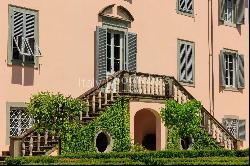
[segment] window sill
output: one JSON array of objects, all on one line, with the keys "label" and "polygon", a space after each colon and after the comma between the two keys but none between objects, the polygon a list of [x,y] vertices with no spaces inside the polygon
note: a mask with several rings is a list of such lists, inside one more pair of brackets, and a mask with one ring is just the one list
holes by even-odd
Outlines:
[{"label": "window sill", "polygon": [[193,87],[194,89],[195,85],[194,83],[190,83],[179,81],[182,86],[183,86]]},{"label": "window sill", "polygon": [[11,60],[11,63],[8,63],[8,65],[12,65],[25,66],[37,68],[34,66],[36,66],[35,62],[24,62],[21,60]]},{"label": "window sill", "polygon": [[187,16],[193,18],[194,18],[194,13],[188,13],[181,11],[180,11],[177,9],[176,8],[176,13],[182,15]]},{"label": "window sill", "polygon": [[235,28],[237,27],[237,24],[230,22],[222,21],[223,23],[223,25]]},{"label": "window sill", "polygon": [[226,87],[228,86],[224,87],[224,91],[228,91],[239,92],[239,89],[235,87]]}]

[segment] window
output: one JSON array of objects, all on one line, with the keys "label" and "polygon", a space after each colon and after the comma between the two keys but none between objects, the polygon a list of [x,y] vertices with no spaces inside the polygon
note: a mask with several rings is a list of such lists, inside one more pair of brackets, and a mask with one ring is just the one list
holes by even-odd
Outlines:
[{"label": "window", "polygon": [[123,33],[120,32],[110,31],[108,32],[107,33],[107,72],[108,74],[106,75],[111,75],[115,72],[122,70],[123,67],[122,66],[124,62],[123,63],[124,57],[123,59],[124,51],[123,46],[124,40]]},{"label": "window", "polygon": [[18,136],[20,135],[28,129],[32,127],[31,123],[31,119],[26,112],[26,108],[22,107],[11,107],[10,110],[10,136]]},{"label": "window", "polygon": [[220,0],[220,20],[224,22],[225,24],[229,23],[230,24],[244,24],[245,6],[245,0]]},{"label": "window", "polygon": [[178,40],[178,70],[179,76],[178,78],[180,82],[190,84],[194,84],[194,43],[192,42],[180,40]]},{"label": "window", "polygon": [[96,42],[97,40],[96,47],[96,78],[97,82],[99,82],[105,79],[116,72],[122,70],[126,70],[134,72],[136,72],[136,66],[137,44],[137,34],[126,31],[128,29],[120,28],[115,27],[120,23],[119,21],[115,21],[116,25],[110,25],[110,23],[107,27],[105,24],[101,27],[97,27],[96,34]]},{"label": "window", "polygon": [[221,52],[221,76],[222,86],[224,86],[226,88],[243,88],[244,86],[244,57],[243,55],[239,55],[236,51],[226,50],[226,49],[222,51]]},{"label": "window", "polygon": [[38,33],[37,20],[37,12],[35,11],[25,9],[16,7],[10,6],[10,25],[11,29],[10,38],[11,39],[9,45],[9,55],[8,61],[9,59],[9,64],[17,63],[22,64],[27,63],[31,64],[35,64],[35,56],[37,55],[41,55],[38,45],[38,36],[37,31]]},{"label": "window", "polygon": [[179,12],[190,14],[193,14],[193,0],[177,0],[177,8]]},{"label": "window", "polygon": [[246,138],[246,120],[241,119],[240,120],[238,116],[232,115],[225,115],[223,119],[222,118],[222,123],[225,128],[236,138],[238,139],[245,140]]}]

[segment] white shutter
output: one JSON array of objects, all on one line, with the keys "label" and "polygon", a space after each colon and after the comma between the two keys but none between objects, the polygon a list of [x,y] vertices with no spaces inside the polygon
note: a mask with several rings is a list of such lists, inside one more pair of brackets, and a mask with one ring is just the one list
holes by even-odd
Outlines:
[{"label": "white shutter", "polygon": [[133,33],[130,33],[129,31],[127,38],[127,42],[128,54],[127,52],[128,60],[128,71],[136,72],[137,68],[137,61],[136,63],[137,56],[136,58],[137,54],[137,34]]},{"label": "white shutter", "polygon": [[107,63],[107,30],[106,28],[98,27],[96,29],[96,79],[98,82],[98,83],[103,80],[106,79],[107,66],[106,62]]}]

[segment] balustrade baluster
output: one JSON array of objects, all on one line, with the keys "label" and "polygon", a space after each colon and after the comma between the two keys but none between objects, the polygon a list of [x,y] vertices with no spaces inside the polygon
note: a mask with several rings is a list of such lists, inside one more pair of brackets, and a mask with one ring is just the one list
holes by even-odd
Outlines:
[{"label": "balustrade baluster", "polygon": [[107,102],[107,93],[105,91],[104,96],[104,103],[106,106]]},{"label": "balustrade baluster", "polygon": [[33,134],[32,132],[30,136],[29,147],[29,156],[32,156],[33,154]]},{"label": "balustrade baluster", "polygon": [[162,88],[161,90],[162,84],[162,77],[159,77],[158,80],[158,93],[157,91],[158,95],[162,96],[161,91],[162,93]]},{"label": "balustrade baluster", "polygon": [[111,82],[110,91],[110,101],[112,102],[114,100],[113,97],[113,89],[114,91],[113,86],[113,81]]},{"label": "balustrade baluster", "polygon": [[147,95],[150,94],[150,77],[148,75],[146,78],[146,93]]},{"label": "balustrade baluster", "polygon": [[37,151],[40,151],[40,137],[41,139],[39,132],[37,135]]},{"label": "balustrade baluster", "polygon": [[169,85],[166,79],[164,78],[162,78],[162,87],[161,92],[163,96],[168,97],[166,93],[166,89],[167,91],[169,87]]},{"label": "balustrade baluster", "polygon": [[138,76],[137,79],[138,85],[137,83],[138,87],[138,94],[142,94],[142,89],[141,76]]},{"label": "balustrade baluster", "polygon": [[44,137],[45,145],[46,147],[48,144],[48,130],[46,130],[45,133]]},{"label": "balustrade baluster", "polygon": [[102,98],[101,100],[102,96],[101,91],[99,91],[98,96],[98,109],[101,110],[102,102]]},{"label": "balustrade baluster", "polygon": [[119,89],[120,85],[119,87],[120,83],[120,79],[118,77],[116,80],[116,93],[118,94],[120,91],[120,87]]},{"label": "balustrade baluster", "polygon": [[142,94],[145,94],[145,77],[143,75],[141,78],[141,82]]},{"label": "balustrade baluster", "polygon": [[95,103],[96,105],[95,100],[95,94],[93,94],[92,97],[92,113],[95,113]]},{"label": "balustrade baluster", "polygon": [[154,95],[158,95],[158,78],[156,77],[155,76],[153,80],[154,88]]},{"label": "balustrade baluster", "polygon": [[22,142],[22,156],[25,156],[25,143],[23,139]]},{"label": "balustrade baluster", "polygon": [[89,108],[90,104],[89,106],[89,100],[87,98],[86,103],[86,113],[85,117],[89,117]]},{"label": "balustrade baluster", "polygon": [[128,93],[132,93],[132,80],[131,76],[129,76],[128,81],[128,87],[127,91]]}]

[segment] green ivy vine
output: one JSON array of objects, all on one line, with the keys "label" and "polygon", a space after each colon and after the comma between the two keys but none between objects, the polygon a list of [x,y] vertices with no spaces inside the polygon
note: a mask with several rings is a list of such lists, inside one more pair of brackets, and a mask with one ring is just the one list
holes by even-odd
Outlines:
[{"label": "green ivy vine", "polygon": [[168,128],[167,147],[165,148],[170,149],[181,149],[180,140],[182,138],[188,137],[192,137],[193,139],[192,149],[197,150],[204,150],[219,149],[220,147],[217,142],[206,133],[200,126],[201,122],[201,118],[200,111],[202,107],[201,103],[200,102],[195,100],[191,100],[185,103],[181,104],[172,99],[165,101],[165,107],[161,109],[161,110],[160,114],[165,126]]},{"label": "green ivy vine", "polygon": [[85,126],[80,124],[73,127],[71,133],[71,137],[68,137],[63,144],[63,153],[71,153],[82,152],[86,151],[89,152],[96,152],[96,146],[94,143],[95,136],[98,131],[103,130],[108,131],[112,138],[113,144],[112,151],[116,151],[118,152],[125,151],[129,151],[131,148],[130,129],[129,125],[129,121],[128,102],[126,98],[118,98],[112,106],[109,107],[98,117]]}]

